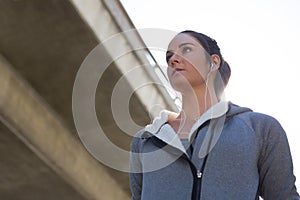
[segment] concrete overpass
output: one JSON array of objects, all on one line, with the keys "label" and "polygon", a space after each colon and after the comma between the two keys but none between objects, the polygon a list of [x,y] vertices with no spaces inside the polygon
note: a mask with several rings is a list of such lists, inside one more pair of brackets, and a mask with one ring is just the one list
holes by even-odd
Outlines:
[{"label": "concrete overpass", "polygon": [[[66,200],[101,199],[130,199],[130,193],[128,183],[128,174],[107,167],[90,155],[79,139],[74,123],[72,112],[72,94],[75,78],[81,64],[90,51],[99,44],[115,34],[135,28],[118,0],[0,0],[0,6],[0,165],[0,199],[9,200],[45,200],[62,199]],[[145,48],[140,51],[132,53],[124,58],[110,64],[104,72],[96,92],[96,109],[99,122],[113,143],[128,151],[131,139],[129,135],[123,133],[114,120],[111,109],[111,97],[114,86],[125,72],[137,66],[149,66],[139,68],[139,76],[134,79],[126,79],[123,86],[134,90],[140,83],[135,79],[141,79],[147,82],[160,82],[150,61],[151,53]],[[142,126],[150,122],[149,114],[152,105],[157,104],[169,109],[176,109],[172,100],[164,89],[153,84],[133,94],[130,100],[130,114],[136,123]],[[106,51],[100,56],[114,58],[118,48],[133,49],[137,46],[145,46],[138,33],[134,33],[129,37],[123,36],[118,38],[115,46],[105,46]]]}]

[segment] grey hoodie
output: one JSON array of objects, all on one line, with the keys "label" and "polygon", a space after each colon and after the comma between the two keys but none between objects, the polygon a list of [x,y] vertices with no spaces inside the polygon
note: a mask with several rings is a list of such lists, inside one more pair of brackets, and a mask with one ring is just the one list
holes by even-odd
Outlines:
[{"label": "grey hoodie", "polygon": [[136,134],[131,145],[131,163],[130,183],[133,200],[199,200],[257,200],[260,196],[266,200],[298,200],[299,196],[296,190],[292,159],[286,134],[276,119],[266,115],[253,112],[249,109],[237,106],[231,103],[221,102],[211,108],[196,121],[190,132],[189,140],[190,146],[186,149],[167,121],[175,117],[175,113],[165,111],[150,125]]}]

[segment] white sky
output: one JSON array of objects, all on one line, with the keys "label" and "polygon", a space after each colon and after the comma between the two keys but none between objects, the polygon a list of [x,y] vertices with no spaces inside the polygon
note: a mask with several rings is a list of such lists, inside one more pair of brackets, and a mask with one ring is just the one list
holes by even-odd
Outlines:
[{"label": "white sky", "polygon": [[[232,70],[232,75],[226,90],[226,99],[239,105],[249,107],[255,111],[271,115],[277,118],[287,133],[289,140],[294,162],[294,170],[296,177],[300,180],[300,155],[296,153],[300,151],[299,139],[300,129],[300,104],[299,88],[300,84],[300,15],[300,0],[294,0],[183,0],[120,0],[137,28],[161,28],[176,31],[189,29],[204,33],[215,39],[218,43],[225,59],[230,65]],[[300,183],[298,179],[297,186],[300,192]]]}]

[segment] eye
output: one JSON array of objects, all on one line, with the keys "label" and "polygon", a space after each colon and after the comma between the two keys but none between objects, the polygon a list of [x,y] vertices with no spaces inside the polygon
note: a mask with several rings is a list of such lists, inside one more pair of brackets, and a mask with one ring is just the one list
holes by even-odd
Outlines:
[{"label": "eye", "polygon": [[170,59],[173,55],[173,53],[171,52],[167,52],[166,57],[166,61],[168,64]]},{"label": "eye", "polygon": [[182,53],[186,53],[191,52],[192,49],[189,47],[183,47],[182,52]]}]

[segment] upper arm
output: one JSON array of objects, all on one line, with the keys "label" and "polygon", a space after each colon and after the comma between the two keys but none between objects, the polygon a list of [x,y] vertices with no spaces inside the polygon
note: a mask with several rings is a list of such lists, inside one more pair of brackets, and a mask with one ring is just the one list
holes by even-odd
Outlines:
[{"label": "upper arm", "polygon": [[287,137],[285,132],[279,123],[274,119],[271,124],[265,131],[266,132],[263,138],[262,147],[258,165],[260,176],[260,194],[265,200],[294,199],[299,199],[299,196],[296,190],[295,183],[295,177],[293,173],[293,167],[292,158],[288,141]]},{"label": "upper arm", "polygon": [[140,159],[140,138],[136,137],[134,137],[131,144],[130,161],[130,186],[132,194],[132,200],[136,200],[141,199],[142,189],[142,180],[143,176],[142,171],[142,165]]}]

